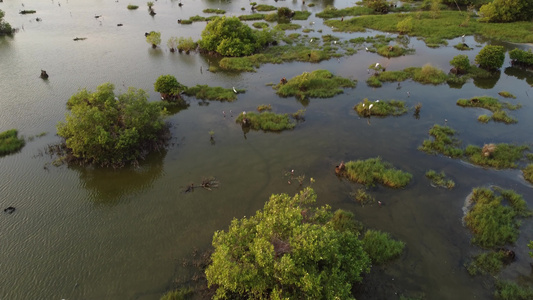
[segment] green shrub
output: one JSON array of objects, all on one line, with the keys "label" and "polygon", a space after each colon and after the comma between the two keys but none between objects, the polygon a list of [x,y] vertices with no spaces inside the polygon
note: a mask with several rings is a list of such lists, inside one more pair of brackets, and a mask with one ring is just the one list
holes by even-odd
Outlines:
[{"label": "green shrub", "polygon": [[293,197],[284,194],[272,195],[262,210],[257,211],[255,215],[248,218],[234,219],[227,231],[216,231],[213,237],[214,252],[211,257],[212,263],[205,269],[209,286],[215,286],[217,290],[214,298],[271,299],[298,299],[305,295],[317,299],[352,299],[351,289],[353,284],[362,280],[361,275],[370,270],[370,259],[363,249],[362,244],[355,233],[345,226],[348,215],[335,213],[339,220],[335,221],[329,207],[315,207],[316,197],[312,189],[307,188]]},{"label": "green shrub", "polygon": [[161,33],[159,32],[151,31],[146,37],[146,39],[147,43],[151,44],[153,48],[155,48],[159,45],[161,44]]},{"label": "green shrub", "polygon": [[467,226],[472,232],[473,235],[472,242],[484,248],[490,249],[494,247],[503,246],[509,243],[514,243],[517,239],[520,222],[516,219],[517,213],[512,207],[506,206],[501,203],[504,197],[496,195],[492,190],[485,188],[474,188],[472,192],[470,200],[472,205],[465,217],[465,222]]},{"label": "green shrub", "polygon": [[266,112],[258,113],[250,112],[246,113],[242,113],[237,117],[236,122],[240,124],[244,124],[246,118],[246,125],[250,126],[253,130],[274,131],[278,131],[289,130],[294,128],[296,124],[290,118],[287,114],[276,114],[271,112],[265,111]]},{"label": "green shrub", "polygon": [[160,93],[163,99],[168,100],[174,97],[180,98],[180,94],[186,87],[179,83],[176,78],[172,75],[160,75],[154,84],[154,90]]},{"label": "green shrub", "polygon": [[277,7],[270,5],[262,4],[260,4],[254,7],[258,11],[273,11],[278,9]]},{"label": "green shrub", "polygon": [[333,74],[326,70],[316,70],[310,73],[305,72],[291,79],[285,84],[281,83],[273,87],[278,95],[285,97],[295,96],[299,99],[305,99],[309,97],[314,98],[327,98],[332,97],[337,94],[343,93],[342,87],[355,87],[356,83],[352,80],[333,75]]},{"label": "green shrub", "polygon": [[193,289],[191,288],[180,288],[166,293],[159,299],[162,300],[183,300],[190,299],[190,298],[193,293]]},{"label": "green shrub", "polygon": [[513,62],[513,63],[517,63],[522,64],[528,66],[532,66],[533,64],[533,53],[531,49],[528,49],[528,51],[522,50],[518,48],[516,48],[508,52],[510,53],[509,54],[510,58]]},{"label": "green shrub", "polygon": [[23,138],[17,138],[18,132],[16,129],[11,129],[0,133],[0,157],[9,154],[14,153],[20,150],[25,144],[25,142]]},{"label": "green shrub", "polygon": [[531,14],[533,14],[533,3],[528,0],[493,0],[495,1],[486,4],[480,7],[479,13],[481,16],[481,21],[490,22],[504,22],[527,21],[531,21]]},{"label": "green shrub", "polygon": [[451,189],[455,186],[455,182],[451,179],[447,179],[445,173],[443,172],[438,173],[434,170],[430,170],[426,172],[425,176],[429,179],[430,179],[433,185],[443,187],[450,189]]},{"label": "green shrub", "polygon": [[470,68],[470,63],[469,59],[467,55],[457,55],[450,61],[450,65],[452,65],[457,71],[457,73],[467,73]]},{"label": "green shrub", "polygon": [[481,114],[478,118],[478,121],[482,123],[488,123],[491,119],[491,117],[487,115],[483,114],[482,116]]},{"label": "green shrub", "polygon": [[135,10],[138,9],[139,6],[137,5],[131,5],[131,4],[127,6],[127,9],[131,10]]},{"label": "green shrub", "polygon": [[399,257],[402,253],[405,246],[404,242],[393,240],[388,233],[384,233],[376,230],[367,230],[362,240],[363,244],[363,248],[370,258],[373,264],[377,264],[377,265],[385,263],[395,258]]},{"label": "green shrub", "polygon": [[225,16],[221,17],[218,17],[207,24],[201,35],[202,39],[198,42],[201,48],[210,51],[214,51],[224,56],[238,56],[249,55],[253,53],[262,46],[257,36],[248,25],[244,24],[237,17],[231,17],[227,18]]},{"label": "green shrub", "polygon": [[366,81],[367,85],[373,87],[380,87],[382,86],[382,82],[380,81],[379,76],[370,76]]},{"label": "green shrub", "polygon": [[475,59],[475,62],[482,68],[490,70],[493,70],[501,68],[504,62],[505,56],[505,50],[503,46],[486,45],[478,54]]},{"label": "green shrub", "polygon": [[430,129],[429,133],[434,139],[424,140],[422,146],[419,147],[419,150],[432,154],[438,154],[438,153],[454,158],[461,157],[463,154],[463,150],[457,147],[462,143],[454,137],[456,132],[451,128],[447,126],[441,126],[436,124]]},{"label": "green shrub", "polygon": [[188,52],[196,49],[198,44],[191,38],[180,37],[178,40],[177,50],[184,51]]},{"label": "green shrub", "polygon": [[512,93],[505,91],[500,91],[502,92],[497,93],[501,96],[505,98],[511,98],[516,99],[516,95],[515,97]]},{"label": "green shrub", "polygon": [[374,102],[368,100],[366,97],[363,101],[354,106],[354,108],[357,112],[359,116],[367,117],[370,116],[398,116],[407,113],[407,109],[404,101],[393,100],[389,100],[383,101],[378,100]]},{"label": "green shrub", "polygon": [[421,68],[415,68],[413,67],[405,69],[406,72],[411,73],[412,79],[417,82],[424,84],[432,84],[437,85],[445,82],[448,76],[441,70],[435,67],[430,64],[426,64]]},{"label": "green shrub", "polygon": [[[523,152],[529,148],[527,145],[519,146],[500,143],[502,144],[489,144],[484,147],[486,149],[473,145],[468,145],[465,150],[465,154],[470,162],[479,166],[490,167],[499,169],[512,168],[517,168],[517,164],[516,161],[520,160],[523,156]],[[487,149],[489,145],[492,149]]]},{"label": "green shrub", "polygon": [[1,10],[0,11],[0,36],[5,35],[11,35],[13,32],[13,30],[10,24],[4,20],[5,12]]},{"label": "green shrub", "polygon": [[375,185],[376,182],[392,188],[401,188],[406,186],[410,181],[413,175],[394,168],[391,164],[384,162],[379,158],[372,158],[365,160],[351,161],[345,164],[345,171],[341,174],[352,181],[366,185]]}]

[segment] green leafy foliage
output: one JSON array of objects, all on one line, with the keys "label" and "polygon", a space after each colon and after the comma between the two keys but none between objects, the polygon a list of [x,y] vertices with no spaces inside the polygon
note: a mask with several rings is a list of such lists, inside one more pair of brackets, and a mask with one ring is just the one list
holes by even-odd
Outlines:
[{"label": "green leafy foliage", "polygon": [[483,253],[476,256],[472,262],[466,267],[470,275],[487,274],[495,275],[499,273],[504,264],[506,257],[505,253],[502,251],[497,251],[493,252]]},{"label": "green leafy foliage", "polygon": [[446,126],[441,126],[436,124],[430,129],[429,134],[434,138],[432,139],[424,140],[422,146],[419,147],[419,150],[432,154],[438,154],[438,153],[455,158],[463,156],[463,150],[458,147],[461,143],[458,139],[454,137],[456,131],[450,127]]},{"label": "green leafy foliage", "polygon": [[131,4],[127,6],[127,9],[131,10],[135,10],[138,9],[139,6],[137,5],[131,5]]},{"label": "green leafy foliage", "polygon": [[12,129],[0,133],[0,157],[9,154],[19,151],[25,144],[25,142],[23,138],[17,138],[18,132],[16,129]]},{"label": "green leafy foliage", "polygon": [[1,10],[0,11],[0,36],[5,35],[11,35],[13,32],[13,30],[10,24],[4,20],[5,12]]},{"label": "green leafy foliage", "polygon": [[376,116],[398,116],[407,113],[407,109],[404,101],[392,100],[384,100],[371,101],[366,98],[354,106],[354,111],[355,109],[358,115],[363,117]]},{"label": "green leafy foliage", "polygon": [[478,53],[474,61],[482,68],[492,70],[501,68],[504,62],[505,56],[505,50],[503,46],[487,45]]},{"label": "green leafy foliage", "polygon": [[392,188],[401,188],[406,186],[410,181],[413,176],[409,173],[396,169],[389,163],[383,162],[381,158],[379,157],[365,160],[350,161],[345,164],[345,171],[341,174],[352,181],[366,185],[375,185],[376,182]]},{"label": "green leafy foliage", "polygon": [[355,233],[346,227],[346,218],[337,217],[341,224],[334,222],[329,207],[314,207],[316,196],[311,188],[307,188],[293,197],[284,194],[272,195],[263,208],[250,218],[234,219],[227,232],[217,231],[213,238],[214,253],[212,255],[212,264],[208,266],[206,273],[208,284],[217,288],[214,299],[221,299],[241,297],[252,299],[324,299],[329,298],[352,299],[351,290],[353,284],[362,280],[361,274],[369,271],[370,261]]},{"label": "green leafy foliage", "polygon": [[161,44],[161,33],[159,32],[151,31],[146,37],[146,39],[147,43],[151,44],[153,48],[154,48]]},{"label": "green leafy foliage", "polygon": [[179,289],[173,290],[166,293],[159,299],[161,300],[185,300],[190,299],[193,293],[193,292],[192,288],[181,288]]},{"label": "green leafy foliage", "polygon": [[277,7],[270,5],[262,4],[260,4],[254,7],[258,11],[273,11],[278,9]]},{"label": "green leafy foliage", "polygon": [[208,51],[213,51],[225,56],[238,56],[249,55],[255,52],[258,48],[262,46],[257,36],[249,26],[243,23],[236,17],[218,17],[207,24],[201,35],[202,39],[198,42],[201,48]]},{"label": "green leafy foliage", "polygon": [[376,230],[367,230],[364,235],[363,240],[363,248],[368,254],[373,264],[383,264],[391,260],[400,256],[405,246],[404,242],[393,240],[388,233],[381,232]]},{"label": "green leafy foliage", "polygon": [[471,195],[470,200],[472,204],[464,219],[467,226],[472,232],[473,235],[472,242],[484,248],[491,248],[515,242],[518,236],[518,231],[520,223],[516,218],[520,213],[515,208],[510,201],[511,206],[506,206],[501,203],[504,199],[509,200],[509,194],[517,196],[513,191],[504,190],[505,193],[499,195],[487,188],[474,188]]},{"label": "green leafy foliage", "polygon": [[305,99],[309,97],[314,98],[327,98],[332,97],[337,94],[343,93],[342,87],[355,87],[356,83],[352,80],[338,76],[335,76],[330,72],[326,70],[316,70],[310,73],[306,72],[291,79],[286,83],[280,83],[272,88],[277,90],[277,94],[284,97],[296,96],[299,99]]},{"label": "green leafy foliage", "polygon": [[[521,108],[521,104],[514,105],[507,102],[502,102],[495,98],[487,96],[483,96],[479,97],[474,97],[470,99],[459,99],[456,104],[462,107],[475,107],[484,108],[489,110],[494,113],[491,118],[495,121],[499,122],[503,122],[507,124],[513,123],[517,123],[517,120],[508,116],[505,110],[503,109],[514,110]],[[484,117],[482,117],[480,121],[489,121]]]},{"label": "green leafy foliage", "polygon": [[513,62],[513,63],[517,63],[522,64],[528,66],[533,66],[533,53],[531,49],[527,49],[529,50],[527,51],[517,48],[516,48],[508,52],[510,53],[509,54],[510,58]]},{"label": "green leafy foliage", "polygon": [[467,73],[470,68],[470,63],[469,59],[467,55],[457,55],[450,61],[450,65],[452,65],[457,71],[457,73]]},{"label": "green leafy foliage", "polygon": [[296,124],[290,118],[288,114],[278,114],[267,111],[259,113],[250,112],[246,113],[242,113],[237,117],[236,122],[250,127],[255,130],[272,131],[278,131],[289,130],[294,128]]},{"label": "green leafy foliage", "polygon": [[481,21],[490,22],[504,22],[527,21],[531,21],[531,14],[533,14],[533,3],[529,0],[495,0],[482,6],[479,11],[481,17]]},{"label": "green leafy foliage", "polygon": [[166,127],[162,119],[162,112],[158,103],[151,103],[147,101],[148,96],[143,90],[131,88],[124,94],[114,95],[114,84],[106,83],[97,87],[96,93],[84,89],[73,95],[67,102],[67,108],[71,111],[66,116],[66,121],[57,123],[57,134],[64,139],[70,155],[70,159],[81,162],[104,165],[121,166],[129,162],[135,162],[145,156],[150,151],[163,147],[166,140]]},{"label": "green leafy foliage", "polygon": [[521,286],[513,282],[509,281],[497,281],[496,285],[495,298],[503,300],[527,300],[533,298],[533,288],[526,286]]},{"label": "green leafy foliage", "polygon": [[181,36],[178,40],[178,42],[177,49],[180,51],[184,51],[189,52],[187,51],[195,50],[197,46],[197,43],[193,41],[193,39],[189,37],[188,38],[182,37]]},{"label": "green leafy foliage", "polygon": [[180,92],[184,90],[185,87],[178,82],[176,78],[172,75],[160,75],[154,84],[154,90],[160,93],[164,99],[176,96],[179,97]]}]

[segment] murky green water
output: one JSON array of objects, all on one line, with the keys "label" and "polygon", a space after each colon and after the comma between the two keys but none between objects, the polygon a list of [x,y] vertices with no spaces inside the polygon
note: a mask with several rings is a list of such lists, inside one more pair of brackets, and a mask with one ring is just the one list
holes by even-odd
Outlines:
[{"label": "murky green water", "polygon": [[[359,299],[393,299],[399,295],[425,295],[426,299],[489,299],[493,289],[485,278],[470,278],[462,264],[481,250],[469,244],[470,234],[461,224],[464,200],[473,187],[492,184],[514,189],[533,207],[531,184],[525,183],[519,170],[496,171],[487,170],[441,156],[431,156],[417,150],[433,123],[447,124],[456,129],[463,144],[495,142],[532,143],[532,73],[509,67],[508,57],[498,82],[467,83],[460,89],[451,89],[447,85],[425,86],[406,81],[398,91],[396,84],[387,84],[376,90],[365,85],[368,64],[379,62],[390,70],[431,63],[447,70],[452,56],[466,54],[473,60],[480,48],[462,53],[449,46],[438,49],[427,49],[423,42],[411,39],[417,54],[389,60],[366,52],[317,64],[297,63],[264,66],[255,73],[230,74],[206,72],[209,59],[198,54],[184,55],[170,53],[164,45],[170,36],[191,37],[196,40],[206,23],[180,25],[175,21],[199,14],[206,7],[226,9],[228,15],[240,15],[243,6],[249,14],[249,1],[183,1],[184,7],[178,7],[179,1],[161,0],[155,2],[156,17],[148,16],[145,1],[34,1],[4,1],[0,6],[6,13],[6,20],[21,30],[12,38],[0,38],[0,131],[16,128],[27,137],[47,132],[46,136],[29,141],[20,153],[0,158],[0,207],[15,206],[15,214],[0,214],[0,299],[157,299],[181,273],[179,263],[195,249],[209,246],[214,230],[226,229],[232,219],[250,215],[260,208],[272,193],[296,193],[299,187],[288,184],[283,174],[289,170],[314,178],[320,204],[350,210],[369,227],[386,231],[407,243],[405,254],[392,265],[373,269],[372,280],[379,283],[359,292]],[[152,85],[161,74],[173,74],[184,85],[206,84],[247,89],[235,102],[200,106],[191,98],[189,108],[169,117],[173,139],[168,151],[154,154],[137,169],[115,170],[50,166],[52,159],[42,152],[47,145],[59,141],[54,126],[64,118],[66,100],[80,88],[95,89],[97,85],[109,81],[121,92],[132,86],[149,91],[152,101],[159,98]],[[312,99],[306,107],[306,120],[292,131],[279,134],[256,132],[243,133],[230,114],[253,110],[260,104],[272,104],[276,112],[294,112],[303,106],[293,98],[279,98],[266,84],[316,69],[327,69],[338,75],[360,80],[357,87],[331,99]],[[392,190],[378,187],[369,191],[385,205],[359,207],[348,195],[360,186],[335,177],[333,168],[338,162],[377,156],[413,174],[413,181],[405,190]],[[484,95],[496,96],[502,89],[514,93],[524,108],[510,113],[520,121],[516,125],[480,124],[476,120],[483,110],[459,108],[456,99]],[[365,98],[404,100],[411,107],[419,102],[423,105],[420,120],[408,115],[396,118],[359,119],[351,107]],[[513,248],[518,259],[503,271],[501,277],[532,282],[526,244],[533,234],[532,220],[524,220],[519,240]],[[432,188],[424,176],[427,169],[444,170],[458,185],[451,191]],[[184,186],[214,175],[221,183],[220,189],[183,194]],[[257,1],[261,3],[319,12],[324,8],[322,1],[312,8],[303,7],[300,1]],[[164,47],[154,50],[145,42],[144,31],[161,30]],[[313,13],[309,20],[296,23],[331,33]],[[18,15],[20,9],[35,9],[36,15]],[[47,82],[39,79],[41,68],[51,76]],[[209,130],[215,130],[215,145],[209,142]],[[351,5],[343,1],[328,1],[338,7]],[[344,39],[357,36],[353,34],[332,33]],[[126,10],[127,4],[139,4],[137,11]],[[467,37],[467,44],[478,45],[473,37]],[[72,41],[76,37],[88,37],[83,41]],[[356,35],[373,36],[375,31]],[[321,36],[315,31],[310,36]]]}]

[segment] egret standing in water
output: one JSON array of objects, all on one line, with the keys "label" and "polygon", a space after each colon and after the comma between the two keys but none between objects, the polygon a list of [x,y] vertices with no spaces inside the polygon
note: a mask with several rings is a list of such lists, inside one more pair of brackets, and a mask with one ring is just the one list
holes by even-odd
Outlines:
[{"label": "egret standing in water", "polygon": [[238,94],[236,93],[238,93],[236,89],[235,88],[234,86],[233,89],[234,93]]}]

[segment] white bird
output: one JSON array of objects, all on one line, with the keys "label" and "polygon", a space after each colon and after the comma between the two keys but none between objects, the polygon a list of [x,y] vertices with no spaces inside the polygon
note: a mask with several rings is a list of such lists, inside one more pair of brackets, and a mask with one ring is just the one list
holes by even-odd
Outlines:
[{"label": "white bird", "polygon": [[364,104],[363,102],[362,107],[365,108],[365,103]]},{"label": "white bird", "polygon": [[410,92],[408,90],[407,92],[408,98],[410,96]]},{"label": "white bird", "polygon": [[237,91],[234,86],[233,89],[234,93],[237,93]]},{"label": "white bird", "polygon": [[375,66],[376,69],[379,65],[380,67],[380,63],[376,63]]},{"label": "white bird", "polygon": [[310,42],[313,42],[313,39],[311,39]]},{"label": "white bird", "polygon": [[379,99],[374,102],[379,103],[380,100]]},{"label": "white bird", "polygon": [[365,49],[366,51],[370,51],[369,50],[366,46]]},{"label": "white bird", "polygon": [[463,34],[462,37],[463,39],[465,36],[465,34]]},{"label": "white bird", "polygon": [[368,109],[370,110],[373,106],[373,104],[370,104]]},{"label": "white bird", "polygon": [[246,111],[242,111],[244,112],[241,114],[246,115]]},{"label": "white bird", "polygon": [[334,44],[338,43],[336,42],[338,41],[334,41]]}]

